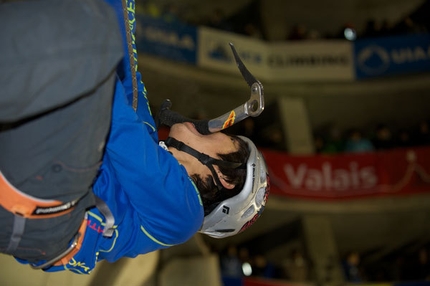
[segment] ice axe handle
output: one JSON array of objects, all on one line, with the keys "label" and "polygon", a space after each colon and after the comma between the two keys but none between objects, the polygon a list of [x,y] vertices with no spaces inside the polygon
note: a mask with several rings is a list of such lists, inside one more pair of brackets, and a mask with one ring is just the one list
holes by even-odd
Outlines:
[{"label": "ice axe handle", "polygon": [[163,103],[160,110],[158,117],[158,125],[166,125],[170,127],[176,123],[180,123],[189,122],[193,124],[199,133],[206,135],[213,133],[209,131],[209,120],[196,120],[190,119],[174,111],[170,110],[171,104],[170,100],[166,99]]}]

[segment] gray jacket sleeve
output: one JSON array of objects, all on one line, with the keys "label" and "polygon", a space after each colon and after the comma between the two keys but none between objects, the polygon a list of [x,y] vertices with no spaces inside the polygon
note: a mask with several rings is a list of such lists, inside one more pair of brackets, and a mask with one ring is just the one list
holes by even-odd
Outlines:
[{"label": "gray jacket sleeve", "polygon": [[102,0],[43,0],[41,1],[14,1],[0,4],[0,34],[2,38],[0,42],[0,123],[14,122],[44,113],[74,101],[90,92],[111,74],[123,55],[122,42],[117,19],[111,7]]}]

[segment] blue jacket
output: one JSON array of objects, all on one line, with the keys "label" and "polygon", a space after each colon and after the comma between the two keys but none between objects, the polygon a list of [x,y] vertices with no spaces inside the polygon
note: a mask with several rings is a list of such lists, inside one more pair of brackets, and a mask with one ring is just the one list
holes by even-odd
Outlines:
[{"label": "blue jacket", "polygon": [[[115,218],[115,231],[111,238],[103,238],[104,218],[96,208],[88,211],[88,223],[82,247],[70,262],[64,266],[52,267],[46,271],[57,271],[68,269],[74,272],[88,274],[95,266],[96,262],[104,259],[111,262],[115,261],[122,257],[132,257],[185,242],[193,236],[202,225],[204,216],[202,203],[197,189],[185,170],[171,154],[159,146],[157,131],[150,111],[145,88],[137,71],[138,91],[138,108],[136,113],[131,106],[132,98],[132,85],[129,59],[126,55],[118,67],[112,114],[112,124],[100,173],[93,186],[94,193],[106,202]],[[122,0],[106,0],[116,11],[123,31],[124,49],[127,50],[122,4]],[[134,0],[127,0],[129,23],[135,31]],[[135,64],[137,65],[137,52],[134,44]]]}]

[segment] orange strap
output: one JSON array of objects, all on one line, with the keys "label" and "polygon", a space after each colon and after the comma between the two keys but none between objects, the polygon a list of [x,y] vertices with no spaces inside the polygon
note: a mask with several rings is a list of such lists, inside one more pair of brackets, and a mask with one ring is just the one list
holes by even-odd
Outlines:
[{"label": "orange strap", "polygon": [[35,198],[16,189],[13,185],[9,183],[0,171],[0,205],[5,209],[14,214],[27,218],[48,218],[60,216],[72,211],[74,206],[80,199],[74,201],[65,203],[55,200],[47,200]]},{"label": "orange strap", "polygon": [[86,222],[89,220],[85,219],[84,219],[78,231],[78,235],[79,235],[77,243],[73,250],[59,260],[53,264],[53,266],[57,266],[64,265],[68,264],[70,260],[74,257],[80,249],[81,249],[84,238],[86,228],[88,223]]}]

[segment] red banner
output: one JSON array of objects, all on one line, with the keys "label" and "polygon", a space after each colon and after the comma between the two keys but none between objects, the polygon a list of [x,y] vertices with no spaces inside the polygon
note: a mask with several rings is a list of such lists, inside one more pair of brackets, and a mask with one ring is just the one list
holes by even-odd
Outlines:
[{"label": "red banner", "polygon": [[358,154],[348,153],[333,155],[293,156],[285,153],[267,150],[262,150],[268,166],[271,180],[271,194],[305,198],[322,199],[338,199],[399,194],[408,194],[426,192],[430,192],[430,147],[408,149],[397,149],[388,151]]}]

